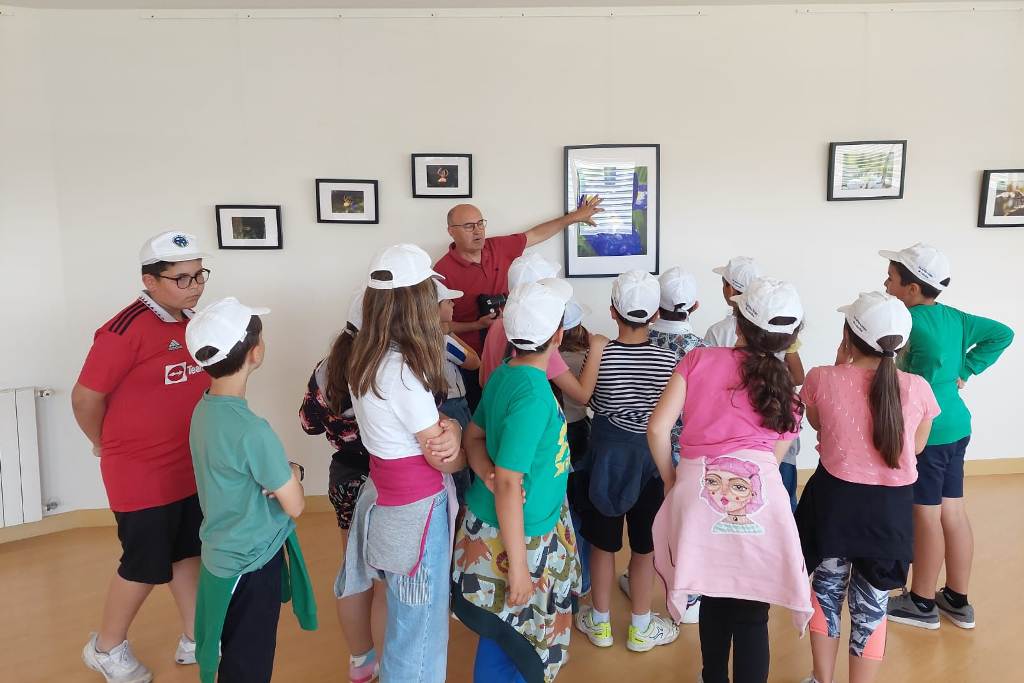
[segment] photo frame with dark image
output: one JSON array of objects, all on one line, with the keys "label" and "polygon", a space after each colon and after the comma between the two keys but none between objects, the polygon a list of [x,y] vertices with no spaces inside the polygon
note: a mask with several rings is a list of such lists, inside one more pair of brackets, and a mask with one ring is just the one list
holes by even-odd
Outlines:
[{"label": "photo frame with dark image", "polygon": [[979,207],[978,227],[1024,227],[1024,169],[1002,169],[1000,170],[985,170],[983,174]]},{"label": "photo frame with dark image", "polygon": [[220,249],[243,249],[258,250],[279,249],[283,247],[280,205],[216,205],[215,210],[217,227],[218,245]]},{"label": "photo frame with dark image", "polygon": [[414,198],[472,198],[472,154],[435,153],[433,154],[411,154],[412,190]]},{"label": "photo frame with dark image", "polygon": [[316,193],[317,221],[321,223],[377,224],[379,219],[378,180],[344,179],[316,179],[315,184]]},{"label": "photo frame with dark image", "polygon": [[907,140],[902,140],[833,142],[829,146],[827,201],[844,201],[890,199],[903,199],[906,166]]}]

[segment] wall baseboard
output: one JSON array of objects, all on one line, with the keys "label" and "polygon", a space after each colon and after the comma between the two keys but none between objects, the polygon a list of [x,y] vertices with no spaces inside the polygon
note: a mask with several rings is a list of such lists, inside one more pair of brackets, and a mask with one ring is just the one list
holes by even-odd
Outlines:
[{"label": "wall baseboard", "polygon": [[[0,528],[0,544],[80,528],[115,526],[113,514],[109,509],[84,509],[49,516],[38,522],[24,524],[8,528]],[[1024,474],[1024,457],[980,460],[970,460],[965,463],[965,476],[982,476]],[[333,507],[326,495],[306,496],[306,511],[318,513],[333,512]],[[814,471],[813,469],[801,469],[798,473],[798,484],[803,486]]]}]

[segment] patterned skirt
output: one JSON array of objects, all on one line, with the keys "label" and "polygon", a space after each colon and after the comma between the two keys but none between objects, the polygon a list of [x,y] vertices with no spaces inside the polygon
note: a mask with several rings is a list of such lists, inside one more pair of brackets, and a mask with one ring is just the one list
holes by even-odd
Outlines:
[{"label": "patterned skirt", "polygon": [[463,623],[481,636],[496,641],[517,667],[524,679],[530,683],[551,683],[567,658],[573,615],[581,585],[581,567],[576,548],[576,540],[567,505],[563,503],[558,522],[552,531],[543,535],[526,537],[526,560],[534,585],[533,595],[525,605],[509,607],[506,600],[508,560],[498,528],[485,523],[468,510],[456,537],[453,564],[452,609]]}]

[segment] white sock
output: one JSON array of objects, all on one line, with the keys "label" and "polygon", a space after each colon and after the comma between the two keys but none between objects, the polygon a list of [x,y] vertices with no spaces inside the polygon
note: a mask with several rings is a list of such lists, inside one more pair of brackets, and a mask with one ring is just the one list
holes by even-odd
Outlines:
[{"label": "white sock", "polygon": [[601,612],[596,609],[592,609],[592,619],[595,624],[606,623],[610,621],[610,612]]},{"label": "white sock", "polygon": [[645,630],[649,625],[651,621],[651,612],[649,611],[642,615],[632,614],[631,622],[633,627],[641,631]]},{"label": "white sock", "polygon": [[354,666],[359,667],[364,665],[368,661],[372,661],[375,657],[375,651],[373,647],[370,650],[363,654],[358,656],[350,655],[350,663]]}]

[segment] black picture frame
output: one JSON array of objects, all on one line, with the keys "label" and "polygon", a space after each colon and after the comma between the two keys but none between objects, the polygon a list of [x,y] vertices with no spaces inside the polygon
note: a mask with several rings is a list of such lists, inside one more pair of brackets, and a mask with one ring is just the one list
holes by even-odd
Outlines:
[{"label": "black picture frame", "polygon": [[[654,195],[654,215],[655,219],[653,259],[653,268],[643,268],[654,275],[658,275],[660,271],[660,143],[640,143],[638,144],[610,144],[568,145],[563,148],[563,209],[568,213],[576,208],[575,201],[570,201],[569,191],[570,183],[570,156],[572,152],[582,150],[617,149],[638,149],[653,150],[655,170]],[[574,268],[570,252],[570,242],[575,240],[575,226],[570,226],[563,234],[563,259],[565,278],[591,278],[616,277],[626,270],[602,272],[583,273]],[[608,259],[623,258],[618,256],[609,256]],[[650,245],[650,234],[648,234],[648,245]]]},{"label": "black picture frame", "polygon": [[[904,194],[908,140],[902,140],[849,141],[843,142],[833,142],[829,143],[828,159],[827,190],[826,195],[827,201],[857,201],[903,199]],[[867,145],[901,145],[899,181],[898,194],[882,194],[870,195],[872,188],[866,188],[855,190],[845,190],[849,192],[857,192],[861,194],[846,196],[840,196],[836,195],[835,180],[836,167],[835,163],[837,148],[847,146],[863,146]]]},{"label": "black picture frame", "polygon": [[[283,248],[282,215],[281,205],[255,205],[219,204],[214,207],[217,227],[218,248],[225,250],[279,250]],[[229,226],[222,219],[222,215],[232,211],[260,211],[267,214],[264,218],[272,216],[276,229],[266,231],[275,237],[270,238],[266,237],[258,239],[237,238],[233,236],[226,238],[225,231]],[[244,244],[248,241],[259,244]],[[226,215],[225,217],[234,218],[235,216]]]},{"label": "black picture frame", "polygon": [[992,199],[993,209],[997,196],[992,196],[993,186],[992,176],[996,174],[1003,174],[1019,176],[1013,180],[1015,184],[1024,188],[1024,169],[994,169],[992,170],[983,170],[981,188],[979,198],[978,228],[993,228],[1024,227],[1024,190],[1015,193],[1022,196],[1016,199],[1018,208],[1013,215],[1004,217],[995,215],[995,211],[989,212],[989,200]]},{"label": "black picture frame", "polygon": [[[349,224],[379,224],[380,219],[379,182],[374,179],[331,179],[321,178],[315,180],[315,198],[318,223]],[[361,185],[366,186],[364,192],[371,192],[373,197],[372,210],[366,210],[360,214],[362,218],[346,218],[344,213],[337,212],[325,213],[322,193],[322,189],[332,184],[337,185]]]},{"label": "black picture frame", "polygon": [[[459,198],[473,198],[473,155],[466,153],[412,153],[411,158],[411,185],[413,198],[442,198],[446,199]],[[427,185],[425,175],[422,183],[418,183],[417,170],[417,161],[421,159],[455,160],[456,164],[442,164],[448,166],[458,166],[458,160],[465,160],[467,177],[464,186],[464,191],[455,193],[447,191],[451,188],[445,188],[445,191],[437,191],[431,192]],[[461,180],[457,187],[463,187]]]}]

